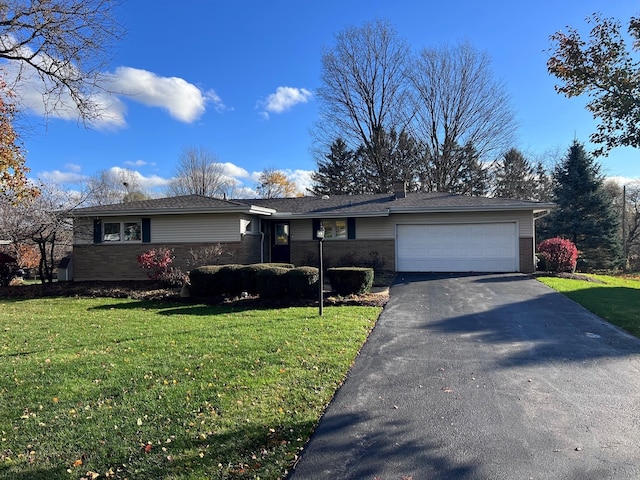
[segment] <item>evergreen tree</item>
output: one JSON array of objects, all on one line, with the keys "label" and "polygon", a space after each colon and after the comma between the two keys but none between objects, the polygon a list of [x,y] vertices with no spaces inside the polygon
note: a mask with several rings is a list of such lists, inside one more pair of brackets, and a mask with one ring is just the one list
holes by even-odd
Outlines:
[{"label": "evergreen tree", "polygon": [[567,238],[574,242],[580,252],[578,267],[585,269],[607,269],[616,268],[621,265],[622,250],[619,234],[619,222],[610,198],[603,186],[603,179],[600,173],[600,167],[586,152],[583,145],[574,140],[564,161],[556,167],[554,174],[555,185],[554,190],[554,199],[558,206],[549,219],[549,235]]},{"label": "evergreen tree", "polygon": [[380,148],[379,155],[375,158],[371,158],[366,148],[362,147],[360,150],[362,163],[361,167],[362,173],[367,172],[366,181],[371,183],[366,190],[376,193],[393,193],[393,186],[395,181],[403,181],[409,191],[415,191],[419,189],[418,176],[422,157],[420,147],[414,138],[404,130],[399,133],[393,130],[381,132],[378,144]]},{"label": "evergreen tree", "polygon": [[362,145],[355,151],[350,150],[344,140],[340,138],[334,141],[324,159],[318,162],[318,171],[311,174],[314,185],[308,190],[315,195],[329,195],[375,193],[392,193],[394,181],[404,181],[409,191],[416,191],[420,188],[418,171],[421,167],[421,151],[419,145],[412,136],[404,131],[398,133],[394,130],[380,132],[377,141],[378,149],[376,155],[372,157],[369,149]]},{"label": "evergreen tree", "polygon": [[358,163],[356,160],[356,152],[349,150],[344,140],[339,138],[332,143],[329,153],[325,155],[325,159],[318,162],[318,171],[312,173],[311,177],[315,184],[309,190],[312,194],[320,196],[325,195],[336,195],[362,193],[363,183],[356,173]]},{"label": "evergreen tree", "polygon": [[432,159],[427,165],[427,176],[430,180],[427,190],[439,192],[447,192],[475,196],[482,196],[486,194],[488,189],[489,178],[488,171],[480,159],[479,153],[471,143],[464,146],[456,146],[449,155],[450,159],[450,163],[445,168],[443,163]]},{"label": "evergreen tree", "polygon": [[538,162],[535,169],[535,187],[533,200],[544,202],[548,202],[553,201],[553,181],[554,183],[553,177],[544,166],[542,162]]},{"label": "evergreen tree", "polygon": [[536,185],[534,168],[526,157],[518,149],[512,148],[503,154],[502,160],[496,165],[495,180],[495,197],[529,200],[535,198]]},{"label": "evergreen tree", "polygon": [[[535,169],[535,190],[532,200],[543,202],[554,202],[554,181],[552,173],[547,170],[542,162],[537,162]],[[544,240],[553,237],[550,234],[550,220],[551,216],[547,215],[537,219],[535,229],[536,245]]]}]

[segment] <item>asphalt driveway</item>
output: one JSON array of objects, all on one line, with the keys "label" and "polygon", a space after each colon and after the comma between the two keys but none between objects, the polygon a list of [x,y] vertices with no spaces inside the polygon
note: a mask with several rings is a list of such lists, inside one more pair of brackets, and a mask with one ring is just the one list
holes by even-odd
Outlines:
[{"label": "asphalt driveway", "polygon": [[631,337],[533,279],[520,274],[503,275],[404,275],[392,288],[390,300],[344,384],[335,397],[289,478],[293,479],[416,479],[640,479],[640,340]]}]

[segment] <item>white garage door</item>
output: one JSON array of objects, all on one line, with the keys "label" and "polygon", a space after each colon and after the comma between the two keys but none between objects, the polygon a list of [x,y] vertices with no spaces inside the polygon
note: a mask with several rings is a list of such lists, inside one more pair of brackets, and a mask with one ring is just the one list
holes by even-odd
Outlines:
[{"label": "white garage door", "polygon": [[398,225],[397,224],[396,254],[398,271],[451,272],[511,272],[518,271],[517,223],[483,223],[479,224]]}]

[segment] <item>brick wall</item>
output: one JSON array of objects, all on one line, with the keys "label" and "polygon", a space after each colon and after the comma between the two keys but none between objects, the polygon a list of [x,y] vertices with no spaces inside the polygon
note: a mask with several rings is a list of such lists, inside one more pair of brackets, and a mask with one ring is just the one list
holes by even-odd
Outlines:
[{"label": "brick wall", "polygon": [[[142,280],[147,279],[146,273],[137,265],[136,259],[137,255],[154,247],[165,247],[173,249],[175,257],[172,265],[181,269],[186,272],[190,267],[188,263],[190,256],[189,251],[212,245],[203,243],[173,243],[164,245],[152,244],[103,244],[75,245],[73,250],[74,274],[74,280],[78,281],[101,280],[109,281],[118,280]],[[234,263],[247,264],[260,262],[260,236],[252,235],[245,235],[240,242],[227,243],[223,245],[224,254],[213,263],[223,264]]]},{"label": "brick wall", "polygon": [[534,238],[519,238],[519,257],[520,267],[519,271],[523,273],[531,273],[535,272],[534,247]]},{"label": "brick wall", "polygon": [[[379,270],[395,270],[395,240],[346,240],[344,241],[323,241],[323,261],[325,267],[340,266],[374,266]],[[291,245],[291,260],[294,265],[318,266],[318,241],[293,241]]]},{"label": "brick wall", "polygon": [[[172,265],[186,271],[190,268],[187,261],[190,257],[189,250],[196,250],[211,245],[200,243],[181,243],[164,245],[144,244],[117,244],[75,245],[73,253],[74,263],[73,271],[75,281],[100,280],[142,280],[147,278],[145,272],[138,267],[135,259],[138,254],[153,247],[165,246],[174,250],[175,259]],[[395,270],[395,240],[351,240],[349,241],[324,241],[323,246],[324,267],[352,265],[374,266],[379,270]],[[240,242],[227,243],[223,245],[225,254],[212,263],[225,264],[231,263],[248,264],[260,262],[260,235],[245,235]],[[296,265],[305,265],[318,266],[318,241],[293,241],[291,245],[291,262]],[[535,271],[533,238],[519,238],[520,272],[530,273]]]}]

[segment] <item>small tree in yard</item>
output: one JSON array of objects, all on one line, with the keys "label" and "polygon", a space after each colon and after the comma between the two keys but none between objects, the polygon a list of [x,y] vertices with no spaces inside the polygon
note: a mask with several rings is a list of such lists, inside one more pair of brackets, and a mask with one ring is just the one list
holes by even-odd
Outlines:
[{"label": "small tree in yard", "polygon": [[148,251],[142,253],[137,256],[137,262],[139,266],[147,272],[147,276],[153,281],[157,281],[162,279],[170,269],[170,265],[174,260],[173,250],[162,247],[157,249],[153,248]]},{"label": "small tree in yard", "polygon": [[574,243],[567,239],[556,237],[544,241],[539,244],[537,249],[539,253],[545,260],[546,270],[556,272],[571,272],[575,271],[578,255],[578,251]]}]

